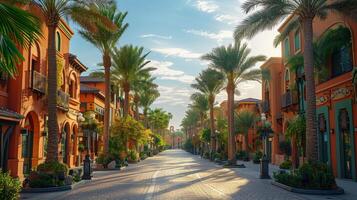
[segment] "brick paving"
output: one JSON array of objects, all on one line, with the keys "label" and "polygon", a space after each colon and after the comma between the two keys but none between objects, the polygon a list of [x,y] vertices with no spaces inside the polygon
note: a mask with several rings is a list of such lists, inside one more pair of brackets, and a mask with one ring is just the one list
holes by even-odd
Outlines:
[{"label": "brick paving", "polygon": [[187,200],[220,199],[257,200],[319,200],[333,199],[356,200],[354,194],[350,192],[356,184],[352,182],[348,183],[349,188],[346,195],[338,196],[322,196],[300,195],[289,192],[276,187],[270,184],[270,180],[262,180],[258,178],[259,166],[251,163],[245,163],[248,168],[240,169],[225,169],[211,162],[192,155],[180,150],[166,151],[155,157],[150,158],[136,165],[132,165],[121,171],[96,172],[93,181],[79,186],[71,191],[47,194],[27,194],[22,196],[22,199],[35,200],[33,199],[50,200],[90,200],[94,199],[109,200],[127,199],[160,200],[175,200],[183,199]]}]

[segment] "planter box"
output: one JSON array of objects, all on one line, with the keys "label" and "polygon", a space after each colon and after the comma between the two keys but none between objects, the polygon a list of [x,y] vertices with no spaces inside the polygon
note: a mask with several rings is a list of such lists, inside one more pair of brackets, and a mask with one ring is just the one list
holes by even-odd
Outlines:
[{"label": "planter box", "polygon": [[21,192],[22,193],[44,193],[55,192],[71,190],[78,186],[79,185],[83,184],[87,182],[89,182],[85,180],[81,180],[80,182],[75,183],[71,185],[68,185],[56,187],[40,188],[23,188]]},{"label": "planter box", "polygon": [[344,190],[342,188],[338,187],[335,189],[327,190],[311,189],[307,189],[297,188],[285,185],[281,183],[275,182],[277,181],[272,181],[271,184],[281,188],[288,191],[301,194],[316,195],[339,195],[344,194]]}]

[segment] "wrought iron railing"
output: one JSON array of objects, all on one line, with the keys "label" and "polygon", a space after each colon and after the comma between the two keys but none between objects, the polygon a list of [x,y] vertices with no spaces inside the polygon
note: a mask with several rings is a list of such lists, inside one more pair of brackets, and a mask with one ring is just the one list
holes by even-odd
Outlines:
[{"label": "wrought iron railing", "polygon": [[36,71],[31,71],[31,86],[32,90],[36,91],[37,92],[44,94],[46,94],[47,77],[44,75]]},{"label": "wrought iron railing", "polygon": [[57,107],[63,110],[68,111],[69,109],[69,99],[70,95],[66,93],[61,90],[58,90],[57,95]]}]

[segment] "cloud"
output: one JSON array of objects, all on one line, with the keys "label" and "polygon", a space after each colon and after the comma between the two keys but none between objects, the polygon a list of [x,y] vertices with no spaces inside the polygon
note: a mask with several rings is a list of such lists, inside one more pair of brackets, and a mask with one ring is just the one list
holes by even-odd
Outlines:
[{"label": "cloud", "polygon": [[185,74],[185,72],[178,70],[172,69],[174,63],[166,61],[160,61],[152,60],[148,65],[147,67],[153,67],[157,69],[153,71],[152,70],[152,75],[160,79],[165,80],[169,80],[178,81],[183,83],[190,84],[195,80],[195,77],[190,75]]},{"label": "cloud", "polygon": [[171,40],[172,38],[172,36],[166,36],[154,34],[146,34],[139,36],[142,38],[156,38],[160,39]]},{"label": "cloud", "polygon": [[234,24],[238,24],[239,20],[237,16],[235,16],[228,14],[219,14],[215,16],[215,20],[216,20],[220,22],[226,23],[230,25]]},{"label": "cloud", "polygon": [[152,51],[160,53],[165,55],[166,56],[170,56],[183,58],[188,59],[195,59],[200,58],[202,54],[198,53],[195,53],[185,49],[179,48],[153,48]]},{"label": "cloud", "polygon": [[219,8],[219,7],[215,2],[206,0],[197,0],[195,3],[195,7],[199,10],[203,12],[210,13],[216,12]]},{"label": "cloud", "polygon": [[217,33],[214,33],[201,30],[196,30],[193,29],[189,30],[185,30],[185,32],[200,36],[205,37],[211,39],[217,40],[219,42],[226,39],[232,39],[233,35],[233,32],[229,30],[222,30]]},{"label": "cloud", "polygon": [[186,105],[189,104],[190,100],[190,97],[193,92],[194,91],[190,88],[180,87],[174,87],[159,85],[159,87],[158,89],[160,93],[160,97],[154,102],[154,105],[163,105],[161,104],[172,106],[182,105]]}]

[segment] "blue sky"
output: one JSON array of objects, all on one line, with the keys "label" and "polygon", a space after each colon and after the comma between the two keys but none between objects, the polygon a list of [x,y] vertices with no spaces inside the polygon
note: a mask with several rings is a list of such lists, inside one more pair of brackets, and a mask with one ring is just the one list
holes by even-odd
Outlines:
[{"label": "blue sky", "polygon": [[[189,103],[189,97],[195,91],[189,87],[194,81],[194,77],[198,75],[203,69],[207,68],[207,63],[200,60],[200,56],[211,51],[212,48],[222,45],[226,45],[233,42],[232,36],[234,28],[244,17],[240,8],[242,0],[116,0],[119,10],[129,12],[125,22],[129,22],[129,27],[120,40],[119,46],[129,44],[143,46],[146,50],[151,52],[148,59],[152,61],[150,65],[158,69],[152,74],[157,77],[156,83],[158,84],[161,95],[159,99],[154,103],[153,107],[160,107],[173,114],[174,117],[171,124],[178,128]],[[71,42],[71,52],[77,55],[80,60],[89,68],[89,72],[99,69],[96,64],[101,62],[101,53],[93,46],[84,40],[76,33]],[[280,48],[273,48],[272,44],[274,37],[277,33],[275,29],[260,34],[248,42],[254,56],[260,54],[268,57],[280,55]],[[238,86],[242,94],[237,99],[250,97],[261,98],[261,86],[257,83],[249,82]],[[217,98],[217,104],[226,98],[223,91]],[[78,30],[73,25],[75,32]]]}]

